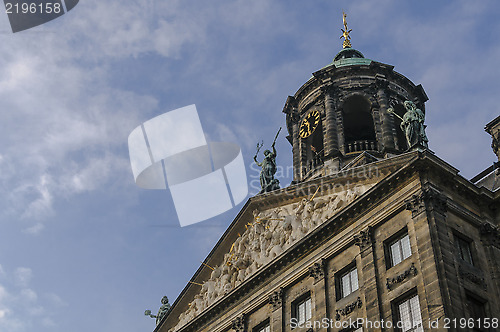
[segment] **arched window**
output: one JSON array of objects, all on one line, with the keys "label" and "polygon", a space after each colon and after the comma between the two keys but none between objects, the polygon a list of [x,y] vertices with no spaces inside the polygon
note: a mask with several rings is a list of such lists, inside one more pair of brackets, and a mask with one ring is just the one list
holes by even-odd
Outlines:
[{"label": "arched window", "polygon": [[323,164],[324,155],[323,132],[323,128],[321,120],[314,133],[310,136],[309,140],[310,146],[310,158],[308,158],[311,162],[311,169],[315,168],[318,166]]},{"label": "arched window", "polygon": [[344,102],[343,109],[343,120],[344,128],[345,150],[346,153],[368,150],[377,150],[376,138],[375,133],[373,117],[372,117],[370,104],[367,99],[358,95],[350,97]]}]

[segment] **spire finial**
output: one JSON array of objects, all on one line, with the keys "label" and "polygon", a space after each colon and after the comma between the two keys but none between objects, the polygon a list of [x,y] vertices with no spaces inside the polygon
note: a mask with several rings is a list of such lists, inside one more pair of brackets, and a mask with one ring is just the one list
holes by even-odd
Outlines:
[{"label": "spire finial", "polygon": [[349,35],[352,30],[353,29],[348,29],[346,19],[347,15],[344,11],[343,13],[343,19],[344,29],[341,29],[343,33],[341,37],[339,38],[343,38],[345,39],[343,42],[343,48],[351,48],[352,46],[350,41],[350,37]]}]

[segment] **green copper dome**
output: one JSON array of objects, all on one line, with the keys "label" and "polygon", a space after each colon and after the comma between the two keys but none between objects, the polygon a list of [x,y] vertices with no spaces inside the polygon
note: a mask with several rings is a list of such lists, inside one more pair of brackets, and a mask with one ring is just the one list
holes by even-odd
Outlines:
[{"label": "green copper dome", "polygon": [[334,58],[333,63],[335,67],[339,67],[353,65],[369,65],[372,61],[372,60],[364,58],[363,54],[359,51],[352,48],[345,48],[339,52]]}]

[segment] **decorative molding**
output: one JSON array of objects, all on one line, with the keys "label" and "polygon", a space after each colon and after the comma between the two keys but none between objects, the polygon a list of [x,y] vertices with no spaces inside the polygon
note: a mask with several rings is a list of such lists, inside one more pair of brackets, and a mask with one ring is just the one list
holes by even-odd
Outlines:
[{"label": "decorative molding", "polygon": [[406,209],[412,211],[412,218],[414,218],[427,209],[432,210],[440,214],[445,215],[447,210],[447,201],[445,196],[435,189],[429,186],[422,189],[422,193],[413,195],[410,199],[405,201]]},{"label": "decorative molding", "polygon": [[486,222],[480,225],[480,232],[482,240],[486,245],[491,245],[496,247],[500,249],[500,229],[497,227],[491,224],[491,223]]},{"label": "decorative molding", "polygon": [[321,262],[317,262],[310,266],[308,270],[309,274],[309,277],[313,277],[315,279],[315,283],[324,278],[325,273],[324,272],[325,264],[323,260],[319,261]]},{"label": "decorative molding", "polygon": [[389,86],[389,82],[386,78],[381,76],[382,75],[376,75],[375,78],[375,86],[380,89],[383,90],[387,90],[388,86]]},{"label": "decorative molding", "polygon": [[500,130],[497,130],[497,135],[495,136],[492,132],[491,134],[492,138],[492,142],[491,146],[493,150],[496,155],[499,155],[500,141]]},{"label": "decorative molding", "polygon": [[369,226],[366,230],[362,231],[357,235],[354,236],[354,241],[355,245],[359,246],[362,251],[368,248],[372,245],[373,241],[373,228]]},{"label": "decorative molding", "polygon": [[[320,109],[324,110],[324,98],[319,98],[315,101],[314,105],[315,107],[319,107]],[[324,96],[319,96],[322,97]]]},{"label": "decorative molding", "polygon": [[247,315],[243,314],[240,316],[235,318],[232,322],[232,329],[236,332],[247,332],[246,325],[246,316]]},{"label": "decorative molding", "polygon": [[388,290],[391,290],[392,286],[403,282],[411,277],[417,275],[418,272],[413,262],[410,267],[402,273],[393,278],[387,278],[386,281],[386,286]]},{"label": "decorative molding", "polygon": [[282,306],[283,294],[284,294],[283,289],[281,286],[279,289],[275,291],[270,295],[269,296],[269,304],[272,305],[273,309],[273,311],[281,307]]},{"label": "decorative molding", "polygon": [[469,281],[479,286],[483,289],[485,290],[487,289],[487,285],[484,278],[470,271],[466,271],[460,267],[459,274],[461,278]]},{"label": "decorative molding", "polygon": [[335,317],[338,322],[340,320],[342,316],[346,316],[353,312],[355,309],[363,307],[362,306],[362,302],[360,297],[358,297],[357,300],[345,306],[345,307],[341,309],[338,309],[337,308]]}]

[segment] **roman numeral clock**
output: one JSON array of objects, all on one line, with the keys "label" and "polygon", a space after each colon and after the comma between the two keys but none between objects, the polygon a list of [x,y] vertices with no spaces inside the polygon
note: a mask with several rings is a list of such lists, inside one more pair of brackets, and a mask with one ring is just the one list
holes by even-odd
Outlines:
[{"label": "roman numeral clock", "polygon": [[310,136],[316,129],[318,126],[320,119],[320,114],[318,110],[313,110],[307,114],[301,122],[299,129],[299,136],[302,138],[306,138]]}]

